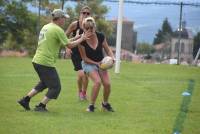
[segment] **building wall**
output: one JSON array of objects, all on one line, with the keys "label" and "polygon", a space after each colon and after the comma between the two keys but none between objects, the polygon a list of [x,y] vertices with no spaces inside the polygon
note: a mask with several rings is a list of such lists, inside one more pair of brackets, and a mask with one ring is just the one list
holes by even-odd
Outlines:
[{"label": "building wall", "polygon": [[[180,55],[181,62],[182,61],[192,62],[193,58],[193,40],[191,39],[181,39]],[[171,45],[171,58],[176,58],[177,60],[178,56],[178,46],[179,48],[178,38],[172,38]]]},{"label": "building wall", "polygon": [[[130,50],[128,51],[134,52],[134,49],[136,45],[137,33],[138,32],[134,32],[133,27],[134,27],[134,23],[131,21],[123,21],[122,30],[122,34],[121,47],[126,50]],[[117,36],[117,20],[112,20],[114,21],[111,21],[113,25],[114,31],[113,33],[116,38]]]},{"label": "building wall", "polygon": [[129,23],[125,22],[123,23],[122,34],[122,45],[123,43],[122,48],[133,52],[133,23],[127,22]]}]

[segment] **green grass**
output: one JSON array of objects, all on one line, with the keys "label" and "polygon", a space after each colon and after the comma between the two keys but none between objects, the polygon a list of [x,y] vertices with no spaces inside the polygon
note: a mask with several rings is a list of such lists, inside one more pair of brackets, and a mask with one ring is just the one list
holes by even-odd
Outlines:
[{"label": "green grass", "polygon": [[[33,69],[30,58],[0,58],[0,134],[172,134],[174,127],[180,126],[181,134],[200,134],[200,68],[195,67],[171,65],[135,64],[128,62],[122,62],[121,67],[120,74],[115,74],[113,69],[109,71],[110,73],[112,84],[112,93],[110,99],[111,104],[116,111],[113,113],[101,112],[100,105],[102,98],[102,88],[101,90],[96,104],[97,108],[94,113],[90,113],[84,112],[89,102],[79,102],[77,98],[76,81],[76,74],[73,70],[73,67],[70,60],[58,60],[57,65],[57,69],[59,73],[62,85],[62,90],[58,99],[49,103],[48,108],[50,112],[46,113],[39,113],[32,111],[26,112],[15,102],[20,98],[26,94],[36,83],[38,81],[38,77]],[[189,99],[186,99],[180,94],[190,88],[189,84],[192,79],[193,83],[193,92]],[[39,102],[46,92],[46,90],[32,99],[30,105],[32,109]],[[188,111],[184,112],[184,116],[180,116],[182,104],[186,100],[191,100],[186,103]],[[91,80],[90,82],[88,91],[89,95],[91,91]],[[181,121],[177,121],[177,118],[182,118]]]}]

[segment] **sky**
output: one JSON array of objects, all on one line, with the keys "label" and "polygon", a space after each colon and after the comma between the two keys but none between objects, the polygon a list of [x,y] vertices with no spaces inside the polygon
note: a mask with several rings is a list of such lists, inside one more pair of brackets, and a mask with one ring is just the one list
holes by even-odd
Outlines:
[{"label": "sky", "polygon": [[[179,25],[180,11],[180,6],[176,5],[146,5],[136,4],[124,3],[123,9],[123,18],[134,22],[134,25],[133,30],[137,32],[137,38],[138,42],[146,42],[151,44],[152,43],[156,33],[160,29],[165,18],[168,18],[168,20],[173,30],[177,29]],[[186,21],[186,25],[189,30],[192,31],[193,35],[194,35],[198,32],[200,32],[200,16],[199,18],[200,10],[200,6],[199,7],[186,6],[183,6],[183,20]],[[107,6],[109,9],[109,11],[105,16],[107,20],[110,20],[118,18],[118,2],[108,2],[104,1],[103,4]],[[137,1],[150,2],[174,2],[193,3],[199,3],[199,6],[200,4],[200,0],[139,0]],[[77,2],[73,2],[65,1],[65,6],[75,7],[76,3]],[[33,7],[32,6],[31,11],[36,12],[38,11],[38,9]]]}]

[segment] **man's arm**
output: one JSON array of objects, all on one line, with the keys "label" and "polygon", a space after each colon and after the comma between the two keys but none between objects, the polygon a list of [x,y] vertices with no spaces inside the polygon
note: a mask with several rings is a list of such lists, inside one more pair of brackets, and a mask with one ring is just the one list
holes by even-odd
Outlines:
[{"label": "man's arm", "polygon": [[[71,37],[72,35],[72,31],[76,29],[77,23],[79,21],[75,21],[71,23],[65,32],[65,34],[68,36],[66,37]],[[66,50],[68,56],[70,57],[72,53],[72,50],[71,49],[67,47]],[[70,40],[72,39],[69,40],[71,41],[74,39]],[[80,38],[80,37],[79,36],[79,38]]]},{"label": "man's arm", "polygon": [[75,47],[79,45],[81,42],[89,38],[92,34],[91,32],[87,31],[85,33],[80,35],[80,38],[76,39],[77,40],[69,41],[69,43],[65,46],[70,49]]}]

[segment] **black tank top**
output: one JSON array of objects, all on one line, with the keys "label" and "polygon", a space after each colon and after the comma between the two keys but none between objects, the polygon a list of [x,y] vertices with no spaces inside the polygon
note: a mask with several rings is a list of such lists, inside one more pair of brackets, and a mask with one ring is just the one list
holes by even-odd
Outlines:
[{"label": "black tank top", "polygon": [[77,30],[79,30],[79,34],[82,34],[83,33],[83,29],[81,29],[79,21],[77,21],[77,25],[76,29],[71,32],[73,33],[72,36],[75,37]]},{"label": "black tank top", "polygon": [[97,37],[98,41],[98,44],[96,49],[91,48],[87,43],[88,42],[84,41],[80,44],[84,46],[86,54],[87,57],[94,61],[98,62],[102,60],[104,56],[103,51],[103,47],[102,45],[105,38],[105,37],[102,33],[98,32],[96,32]]},{"label": "black tank top", "polygon": [[[76,29],[72,31],[72,36],[75,37],[77,30],[79,30],[79,34],[82,34],[83,32],[83,31],[80,27],[79,21],[77,21],[77,25]],[[78,47],[75,47],[71,49],[72,51],[72,57],[74,56],[78,57],[76,56],[81,57],[79,52]]]}]

